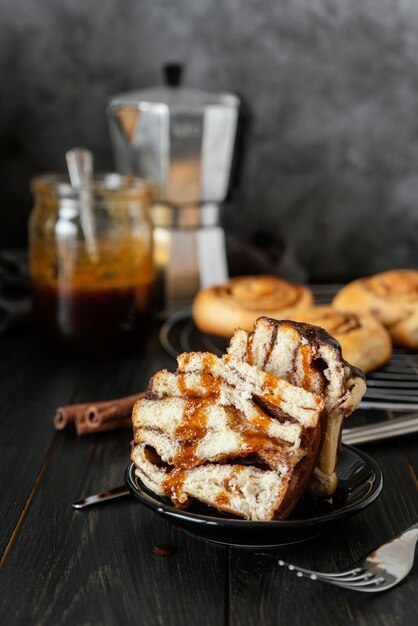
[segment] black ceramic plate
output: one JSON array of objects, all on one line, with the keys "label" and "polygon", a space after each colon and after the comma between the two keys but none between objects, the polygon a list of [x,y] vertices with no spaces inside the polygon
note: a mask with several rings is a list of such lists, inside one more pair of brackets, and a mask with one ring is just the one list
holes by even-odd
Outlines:
[{"label": "black ceramic plate", "polygon": [[158,496],[147,489],[135,475],[133,462],[128,466],[125,476],[126,483],[131,492],[140,502],[166,519],[198,537],[230,545],[259,547],[276,546],[302,541],[329,530],[333,526],[364,509],[376,499],[382,490],[383,480],[381,471],[377,463],[364,452],[348,446],[343,446],[338,467],[340,479],[339,486],[331,501],[303,498],[289,519],[284,521],[254,522],[221,513],[196,501],[188,510],[176,509],[168,498]]},{"label": "black ceramic plate", "polygon": [[204,333],[199,330],[194,323],[192,316],[191,307],[186,308],[171,315],[164,323],[161,328],[159,337],[162,348],[175,359],[179,353],[193,351],[208,351],[220,356],[225,353],[228,343],[227,339]]}]

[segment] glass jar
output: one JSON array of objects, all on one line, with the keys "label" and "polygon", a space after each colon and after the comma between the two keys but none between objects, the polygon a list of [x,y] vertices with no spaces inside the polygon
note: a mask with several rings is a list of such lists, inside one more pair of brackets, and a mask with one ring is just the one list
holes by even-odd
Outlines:
[{"label": "glass jar", "polygon": [[75,189],[64,176],[46,175],[33,179],[32,188],[35,198],[35,205],[29,221],[29,252],[34,316],[36,324],[46,338],[54,344],[79,351],[108,352],[137,346],[146,336],[151,314],[151,304],[154,273],[152,258],[152,225],[148,210],[152,187],[147,181],[132,177],[109,174],[95,179],[88,189]]}]

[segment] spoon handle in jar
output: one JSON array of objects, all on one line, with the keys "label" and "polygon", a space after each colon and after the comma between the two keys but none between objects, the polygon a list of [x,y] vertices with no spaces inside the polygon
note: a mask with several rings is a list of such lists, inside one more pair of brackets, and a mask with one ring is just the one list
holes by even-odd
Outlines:
[{"label": "spoon handle in jar", "polygon": [[93,209],[92,194],[91,186],[93,179],[93,156],[92,152],[84,148],[75,148],[66,152],[66,160],[71,183],[72,187],[79,190],[80,196],[80,219],[81,227],[89,254],[93,258],[97,256],[97,250]]}]

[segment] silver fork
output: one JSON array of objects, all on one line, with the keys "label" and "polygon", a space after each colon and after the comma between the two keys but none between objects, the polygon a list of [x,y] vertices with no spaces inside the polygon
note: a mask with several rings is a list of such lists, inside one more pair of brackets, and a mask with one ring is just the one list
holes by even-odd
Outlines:
[{"label": "silver fork", "polygon": [[346,570],[329,573],[305,569],[289,563],[279,560],[279,565],[286,566],[299,577],[304,577],[329,583],[343,588],[366,592],[378,592],[386,590],[396,585],[406,577],[412,568],[415,555],[415,549],[418,538],[418,523],[417,523],[378,548]]}]

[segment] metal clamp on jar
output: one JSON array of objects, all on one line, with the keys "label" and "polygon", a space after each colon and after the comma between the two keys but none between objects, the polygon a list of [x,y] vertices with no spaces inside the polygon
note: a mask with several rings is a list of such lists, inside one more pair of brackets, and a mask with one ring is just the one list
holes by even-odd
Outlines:
[{"label": "metal clamp on jar", "polygon": [[228,194],[239,110],[239,98],[232,94],[214,94],[180,86],[181,67],[176,64],[165,67],[167,85],[123,94],[113,97],[108,107],[111,135],[117,169],[122,173],[131,172],[152,180],[156,187],[156,201],[150,209],[154,225],[154,252],[161,296],[161,308],[168,313],[190,303],[198,288],[224,282],[228,276],[223,228],[219,224],[220,206]]}]

